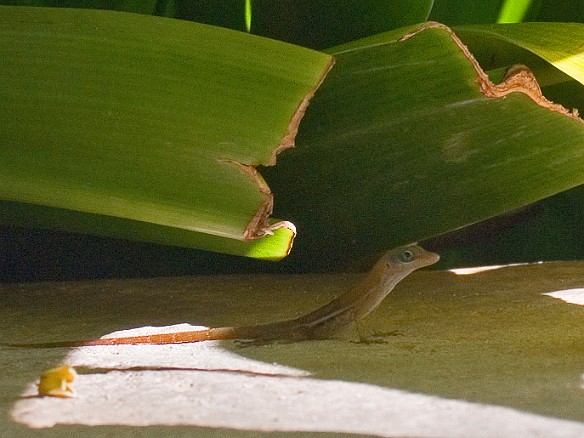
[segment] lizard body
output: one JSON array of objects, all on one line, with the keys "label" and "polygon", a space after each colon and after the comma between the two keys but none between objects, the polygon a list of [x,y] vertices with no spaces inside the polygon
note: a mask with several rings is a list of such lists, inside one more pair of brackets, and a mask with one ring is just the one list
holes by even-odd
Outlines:
[{"label": "lizard body", "polygon": [[416,245],[411,245],[394,249],[386,252],[362,281],[347,292],[321,307],[303,316],[293,319],[271,323],[251,326],[209,328],[204,330],[157,334],[116,338],[105,338],[90,340],[70,341],[39,344],[9,344],[13,347],[47,348],[54,347],[68,347],[131,344],[165,344],[188,343],[210,340],[257,340],[261,341],[323,339],[330,338],[354,322],[358,321],[373,311],[390,292],[398,282],[415,270],[438,262],[439,256]]}]

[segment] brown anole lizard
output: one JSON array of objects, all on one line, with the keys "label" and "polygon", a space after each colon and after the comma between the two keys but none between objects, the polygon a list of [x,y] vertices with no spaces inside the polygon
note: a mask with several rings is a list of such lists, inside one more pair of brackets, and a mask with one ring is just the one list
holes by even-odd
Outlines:
[{"label": "brown anole lizard", "polygon": [[41,348],[131,344],[166,344],[189,343],[210,340],[260,340],[258,341],[325,339],[330,338],[352,324],[357,322],[374,310],[391,291],[398,282],[415,270],[433,264],[439,260],[439,256],[416,245],[410,245],[387,251],[374,266],[364,279],[346,293],[310,313],[294,319],[265,324],[249,326],[212,328],[201,330],[115,338],[30,344],[11,344],[7,346],[18,347]]}]

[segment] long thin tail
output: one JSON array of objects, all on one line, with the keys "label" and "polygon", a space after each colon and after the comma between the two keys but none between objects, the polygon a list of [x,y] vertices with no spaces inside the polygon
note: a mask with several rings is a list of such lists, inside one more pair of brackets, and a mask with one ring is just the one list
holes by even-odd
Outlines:
[{"label": "long thin tail", "polygon": [[87,340],[68,341],[39,343],[22,343],[2,344],[3,346],[17,348],[51,348],[68,347],[118,345],[157,344],[171,344],[190,343],[208,340],[220,340],[239,339],[247,333],[241,333],[237,328],[227,327],[225,328],[215,328],[202,330],[135,336],[116,338],[116,337]]}]

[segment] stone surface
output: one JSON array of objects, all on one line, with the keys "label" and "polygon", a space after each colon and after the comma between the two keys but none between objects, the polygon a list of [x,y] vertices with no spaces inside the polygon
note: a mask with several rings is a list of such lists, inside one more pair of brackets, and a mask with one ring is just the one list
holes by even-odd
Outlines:
[{"label": "stone surface", "polygon": [[[282,436],[319,432],[392,436],[440,437],[491,436],[554,437],[584,436],[584,324],[584,307],[545,294],[584,287],[584,263],[550,263],[498,269],[462,276],[447,272],[419,272],[402,282],[364,326],[370,334],[377,333],[380,343],[362,344],[338,340],[259,344],[215,341],[173,346],[119,346],[47,349],[17,349],[0,346],[0,366],[3,371],[0,428],[14,436],[34,436],[41,427],[48,436],[105,436],[156,436],[172,432],[173,436],[254,436],[258,433],[273,431]],[[186,329],[185,322],[208,326],[264,322],[296,316],[323,303],[359,279],[358,275],[316,275],[308,276],[229,276],[11,285],[0,285],[0,342],[31,342],[98,337],[119,329],[140,327],[117,335]],[[80,374],[75,384],[78,395],[75,399],[37,398],[35,382],[42,372],[60,363],[72,364]]]}]

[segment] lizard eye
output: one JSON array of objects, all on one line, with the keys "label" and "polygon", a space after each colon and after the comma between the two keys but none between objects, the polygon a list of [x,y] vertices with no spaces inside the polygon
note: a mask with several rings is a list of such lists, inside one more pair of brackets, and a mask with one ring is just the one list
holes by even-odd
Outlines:
[{"label": "lizard eye", "polygon": [[408,250],[404,250],[406,251],[401,252],[398,257],[400,261],[404,263],[408,263],[412,262],[415,258],[415,257],[412,251]]}]

